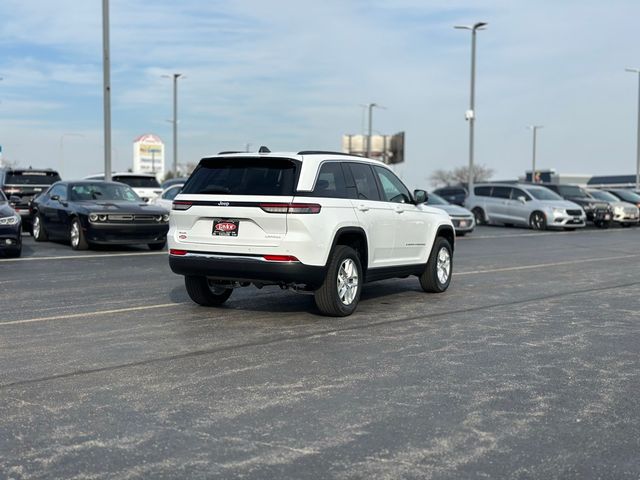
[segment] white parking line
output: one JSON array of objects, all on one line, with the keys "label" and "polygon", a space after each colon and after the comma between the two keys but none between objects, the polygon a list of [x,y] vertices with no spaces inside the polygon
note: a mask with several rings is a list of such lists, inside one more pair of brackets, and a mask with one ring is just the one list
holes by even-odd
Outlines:
[{"label": "white parking line", "polygon": [[551,263],[531,265],[497,268],[492,269],[455,272],[452,275],[457,276],[490,273],[495,273],[508,271],[512,271],[536,269],[553,267],[558,266],[570,265],[594,262],[615,260],[628,259],[640,257],[640,254],[628,254],[628,255],[594,258],[566,261],[560,261]]},{"label": "white parking line", "polygon": [[[20,320],[4,322],[0,322],[0,327],[5,326],[35,323],[42,322],[80,318],[139,311],[168,308],[174,307],[180,305],[186,305],[187,303],[174,302],[165,304],[138,306],[117,309],[78,313]],[[528,270],[595,262],[628,259],[640,257],[640,254],[627,255],[597,258],[593,258],[542,264],[518,266],[480,270],[458,272],[454,272],[454,276],[460,276],[491,273],[496,273],[508,271]]]},{"label": "white parking line", "polygon": [[179,305],[183,305],[185,303],[168,303],[166,304],[150,305],[108,310],[61,315],[29,319],[4,322],[0,322],[0,326],[24,324],[50,321],[55,320],[61,320],[79,318],[96,316],[128,312],[157,309],[167,308]]},{"label": "white parking line", "polygon": [[73,255],[58,256],[38,257],[24,257],[18,258],[0,259],[0,263],[27,261],[52,260],[81,259],[93,258],[110,257],[142,256],[159,255],[169,255],[165,250],[160,252],[145,252],[104,254]]},{"label": "white parking line", "polygon": [[598,233],[596,234],[630,232],[635,230],[628,228],[626,229],[605,229],[591,230],[565,231],[558,231],[534,232],[510,234],[486,235],[478,235],[470,234],[463,237],[456,237],[456,241],[462,240],[487,239],[512,238],[538,236],[561,235],[571,235],[578,236],[585,233]]}]

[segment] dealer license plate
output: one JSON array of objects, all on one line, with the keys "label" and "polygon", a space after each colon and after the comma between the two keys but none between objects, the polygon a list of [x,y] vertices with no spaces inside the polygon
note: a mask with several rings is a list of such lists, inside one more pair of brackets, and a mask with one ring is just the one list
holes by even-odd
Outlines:
[{"label": "dealer license plate", "polygon": [[234,237],[238,236],[239,224],[239,220],[221,219],[214,219],[213,224],[212,234],[215,236],[225,236]]}]

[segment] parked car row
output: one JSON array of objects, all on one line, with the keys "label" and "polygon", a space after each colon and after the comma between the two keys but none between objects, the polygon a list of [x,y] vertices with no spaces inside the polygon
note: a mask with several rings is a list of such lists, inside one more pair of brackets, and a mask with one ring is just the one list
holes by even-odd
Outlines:
[{"label": "parked car row", "polygon": [[461,203],[473,213],[476,224],[495,224],[527,226],[540,230],[551,228],[570,230],[584,227],[588,221],[601,228],[608,228],[614,221],[625,227],[637,224],[640,220],[640,196],[631,190],[621,189],[600,190],[596,189],[584,189],[578,186],[562,184],[529,184],[483,183],[475,186],[473,192],[469,195],[463,186],[444,187],[434,191],[454,203]]}]

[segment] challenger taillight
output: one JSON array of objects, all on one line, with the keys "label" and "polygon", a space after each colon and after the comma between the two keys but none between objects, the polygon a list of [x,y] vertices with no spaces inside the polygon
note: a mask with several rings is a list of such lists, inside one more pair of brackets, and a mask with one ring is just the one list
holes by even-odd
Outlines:
[{"label": "challenger taillight", "polygon": [[321,205],[317,204],[299,203],[261,203],[259,205],[262,210],[268,213],[279,213],[302,214],[318,214],[321,210]]},{"label": "challenger taillight", "polygon": [[172,209],[175,210],[187,210],[191,207],[193,203],[188,201],[181,201],[177,200],[172,202]]}]

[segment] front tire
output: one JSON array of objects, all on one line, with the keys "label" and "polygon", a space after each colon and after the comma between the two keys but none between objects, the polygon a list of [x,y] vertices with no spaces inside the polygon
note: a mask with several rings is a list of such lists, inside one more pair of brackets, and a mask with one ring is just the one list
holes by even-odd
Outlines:
[{"label": "front tire", "polygon": [[166,241],[158,243],[152,243],[148,244],[149,249],[153,251],[158,251],[163,249],[166,245]]},{"label": "front tire", "polygon": [[441,293],[447,290],[450,284],[452,275],[452,260],[453,254],[451,245],[444,237],[437,237],[424,271],[419,278],[421,286],[425,292],[436,293]]},{"label": "front tire", "polygon": [[32,222],[32,228],[31,232],[33,237],[36,242],[43,242],[48,240],[48,236],[45,230],[40,214],[36,214]]},{"label": "front tire", "polygon": [[192,301],[203,306],[217,306],[221,305],[229,298],[233,291],[231,288],[226,288],[215,285],[205,277],[193,276],[185,276],[185,286],[188,294]]},{"label": "front tire", "polygon": [[364,278],[360,258],[354,249],[345,245],[337,245],[331,257],[324,281],[321,287],[314,292],[315,303],[322,314],[335,317],[342,317],[350,315],[356,310],[359,301]]},{"label": "front tire", "polygon": [[476,225],[484,225],[487,223],[485,214],[483,210],[479,207],[477,207],[472,210],[473,215],[474,213],[475,221]]},{"label": "front tire", "polygon": [[74,218],[71,223],[70,232],[70,242],[72,250],[87,250],[89,246],[87,242],[79,219],[78,218]]},{"label": "front tire", "polygon": [[540,212],[533,212],[530,217],[529,223],[531,228],[534,230],[543,231],[547,229],[547,222],[544,213]]}]

